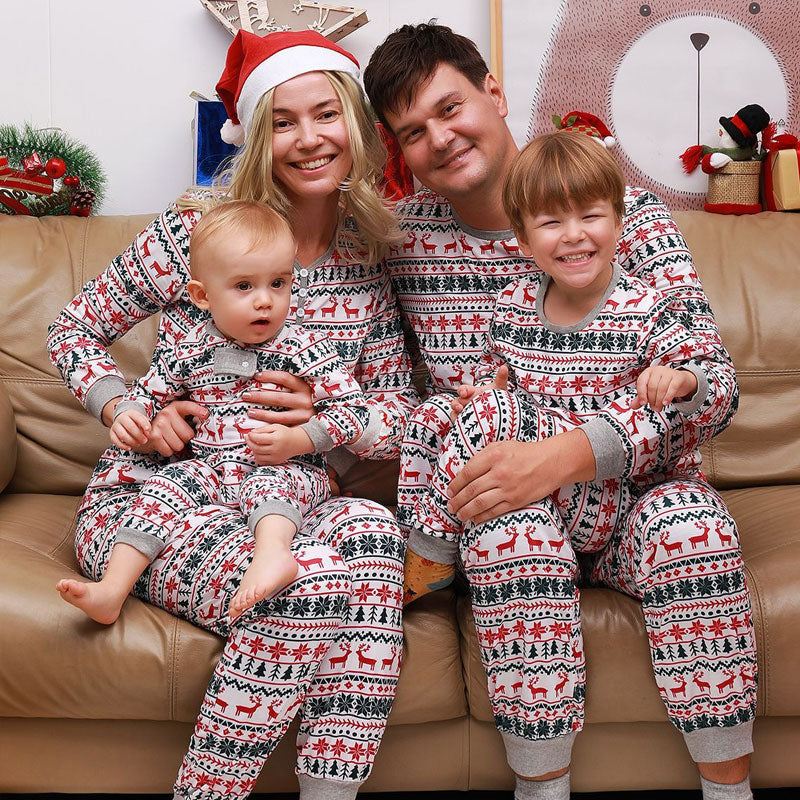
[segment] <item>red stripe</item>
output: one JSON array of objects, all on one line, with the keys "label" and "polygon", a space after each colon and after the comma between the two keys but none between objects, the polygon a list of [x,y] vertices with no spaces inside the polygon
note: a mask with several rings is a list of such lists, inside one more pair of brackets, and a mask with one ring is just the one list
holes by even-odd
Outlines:
[{"label": "red stripe", "polygon": [[18,201],[1,193],[0,194],[0,203],[12,209],[16,214],[23,215],[31,215],[30,209],[28,209]]},{"label": "red stripe", "polygon": [[704,210],[711,213],[740,215],[758,213],[763,210],[761,204],[741,204],[723,203],[715,204],[705,203]]},{"label": "red stripe", "polygon": [[754,136],[746,125],[739,117],[735,115],[734,117],[730,118],[730,122],[744,135],[746,139],[754,139]]}]

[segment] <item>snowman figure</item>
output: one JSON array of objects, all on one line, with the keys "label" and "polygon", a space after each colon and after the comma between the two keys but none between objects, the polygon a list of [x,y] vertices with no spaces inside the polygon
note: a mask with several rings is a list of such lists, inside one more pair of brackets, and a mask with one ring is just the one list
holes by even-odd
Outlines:
[{"label": "snowman figure", "polygon": [[704,145],[692,145],[680,157],[685,172],[691,174],[699,165],[706,174],[716,173],[732,161],[759,160],[757,134],[765,130],[770,124],[769,114],[759,104],[751,104],[741,108],[732,118],[720,117],[719,141],[716,147]]}]

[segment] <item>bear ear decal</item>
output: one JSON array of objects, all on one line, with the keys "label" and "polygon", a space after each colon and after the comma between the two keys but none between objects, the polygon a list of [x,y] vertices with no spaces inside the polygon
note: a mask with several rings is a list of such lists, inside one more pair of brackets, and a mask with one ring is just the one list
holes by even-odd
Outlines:
[{"label": "bear ear decal", "polygon": [[557,129],[561,129],[562,125],[562,120],[560,116],[556,114],[552,116],[552,120],[556,128]]}]

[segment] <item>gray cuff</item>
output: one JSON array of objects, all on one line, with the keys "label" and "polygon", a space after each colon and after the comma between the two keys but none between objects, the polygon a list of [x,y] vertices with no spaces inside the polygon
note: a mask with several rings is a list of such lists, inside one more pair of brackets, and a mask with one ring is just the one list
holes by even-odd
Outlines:
[{"label": "gray cuff", "polygon": [[343,446],[339,446],[327,452],[327,459],[328,463],[336,472],[339,476],[343,476],[360,460],[357,456],[350,452]]},{"label": "gray cuff", "polygon": [[697,362],[692,362],[678,368],[689,371],[696,376],[698,384],[697,390],[693,396],[687,400],[673,403],[676,409],[685,417],[689,417],[697,412],[703,405],[707,399],[709,392],[709,383],[706,374]]},{"label": "gray cuff", "polygon": [[369,421],[364,431],[358,439],[352,443],[346,445],[347,449],[356,454],[361,453],[372,447],[379,436],[382,422],[382,416],[380,412],[376,407],[369,406]]},{"label": "gray cuff", "polygon": [[510,734],[501,732],[509,765],[516,774],[523,777],[535,777],[570,766],[571,752],[576,732],[572,732],[566,735],[551,739],[533,740],[526,739]]},{"label": "gray cuff", "polygon": [[302,516],[296,507],[285,501],[276,499],[269,499],[257,506],[248,518],[248,526],[254,533],[256,525],[264,516],[271,515],[279,515],[288,519],[293,522],[299,531],[302,521]]},{"label": "gray cuff", "polygon": [[730,727],[711,727],[682,733],[691,757],[696,762],[710,762],[714,763],[732,760],[753,752],[752,736],[753,720]]},{"label": "gray cuff", "polygon": [[314,416],[300,426],[308,435],[317,453],[324,453],[330,451],[335,445],[327,430],[318,419]]},{"label": "gray cuff", "polygon": [[422,557],[441,564],[455,564],[457,560],[458,548],[458,543],[449,541],[423,533],[415,528],[411,528],[408,541],[408,549]]},{"label": "gray cuff", "polygon": [[115,420],[123,411],[130,410],[137,411],[147,417],[148,415],[144,405],[141,402],[132,400],[121,400],[115,407],[113,419]]},{"label": "gray cuff", "polygon": [[120,527],[117,532],[115,539],[115,544],[122,543],[129,545],[153,561],[164,548],[165,542],[154,535],[146,533],[130,527]]},{"label": "gray cuff", "polygon": [[578,428],[588,437],[596,463],[595,482],[623,476],[626,462],[626,453],[620,437],[608,421],[600,417],[595,417]]},{"label": "gray cuff", "polygon": [[343,781],[315,778],[303,773],[298,772],[297,777],[300,789],[299,800],[355,800],[362,781]]},{"label": "gray cuff", "polygon": [[85,408],[91,414],[102,421],[102,411],[105,405],[114,398],[123,396],[127,390],[124,380],[118,376],[112,375],[108,375],[97,381],[87,392],[85,399]]}]

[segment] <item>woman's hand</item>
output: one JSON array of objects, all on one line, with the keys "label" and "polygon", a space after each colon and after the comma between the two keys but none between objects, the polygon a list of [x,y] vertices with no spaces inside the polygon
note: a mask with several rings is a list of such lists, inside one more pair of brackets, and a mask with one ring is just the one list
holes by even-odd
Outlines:
[{"label": "woman's hand", "polygon": [[209,413],[205,406],[190,400],[175,400],[157,413],[151,424],[151,429],[147,445],[133,448],[136,453],[149,453],[156,451],[163,456],[168,457],[181,451],[188,442],[193,438],[195,431],[185,418],[193,416],[204,420]]},{"label": "woman's hand", "polygon": [[[243,395],[243,399],[250,403],[273,408],[251,408],[248,413],[251,418],[268,423],[285,425],[290,427],[300,425],[308,421],[314,414],[310,387],[302,379],[288,372],[276,371],[263,371],[254,376],[257,381],[267,384],[273,384],[276,388],[267,388],[249,391]],[[285,408],[280,412],[274,408]]]},{"label": "woman's hand", "polygon": [[593,452],[588,439],[584,433],[577,429],[533,443],[513,441],[493,442],[471,458],[450,484],[448,509],[464,522],[478,523],[489,520],[539,501],[564,485],[593,479],[596,469]]}]

